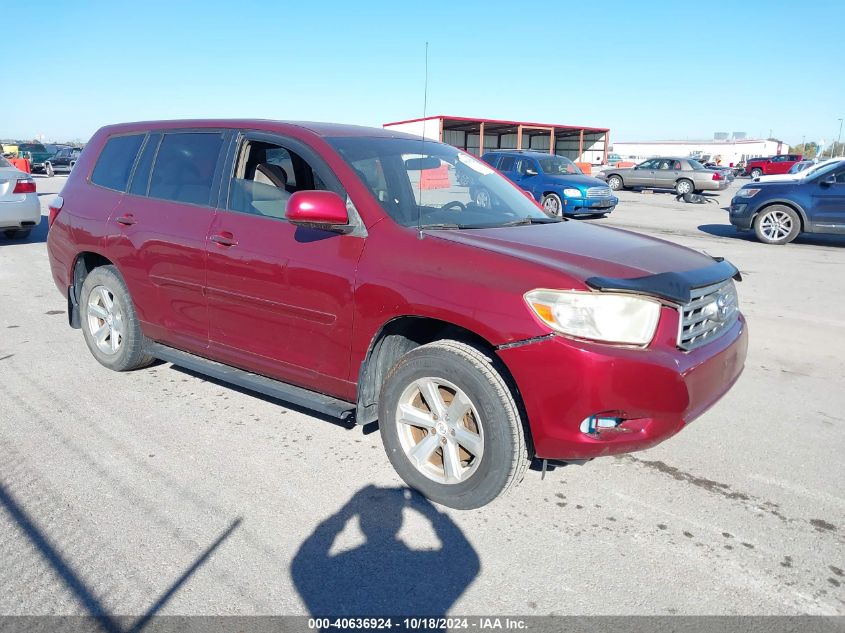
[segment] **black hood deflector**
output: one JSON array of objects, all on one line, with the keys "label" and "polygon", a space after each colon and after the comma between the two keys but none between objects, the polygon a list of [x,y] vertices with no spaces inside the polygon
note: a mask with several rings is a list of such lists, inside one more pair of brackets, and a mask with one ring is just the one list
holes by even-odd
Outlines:
[{"label": "black hood deflector", "polygon": [[737,268],[722,258],[713,258],[717,261],[712,265],[684,272],[669,272],[634,278],[619,278],[591,277],[586,280],[586,284],[593,289],[604,291],[626,292],[656,296],[676,303],[685,304],[691,300],[691,289],[698,288],[715,284],[731,278],[741,282],[741,276]]}]

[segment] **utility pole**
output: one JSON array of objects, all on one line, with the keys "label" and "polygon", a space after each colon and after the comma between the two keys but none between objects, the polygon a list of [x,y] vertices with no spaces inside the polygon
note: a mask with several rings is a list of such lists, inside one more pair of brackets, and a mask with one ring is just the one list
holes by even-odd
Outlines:
[{"label": "utility pole", "polygon": [[834,145],[833,144],[831,157],[833,157],[835,153],[835,151],[836,145],[840,144],[842,131],[843,118],[839,118],[838,120],[840,124],[839,129],[838,138],[837,136],[837,141]]}]

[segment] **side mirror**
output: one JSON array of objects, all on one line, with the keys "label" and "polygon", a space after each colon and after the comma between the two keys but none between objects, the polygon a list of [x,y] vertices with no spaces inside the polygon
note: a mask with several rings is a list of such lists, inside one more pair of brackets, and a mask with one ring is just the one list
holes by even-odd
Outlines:
[{"label": "side mirror", "polygon": [[295,225],[340,233],[349,233],[355,228],[350,226],[346,203],[338,194],[330,191],[322,191],[308,190],[295,192],[288,201],[286,215],[288,221]]},{"label": "side mirror", "polygon": [[537,176],[538,174],[537,170],[536,170],[532,168],[526,168],[525,172],[524,172],[526,176]]},{"label": "side mirror", "polygon": [[837,183],[836,176],[832,174],[831,174],[822,180],[820,184],[827,186],[835,185]]}]

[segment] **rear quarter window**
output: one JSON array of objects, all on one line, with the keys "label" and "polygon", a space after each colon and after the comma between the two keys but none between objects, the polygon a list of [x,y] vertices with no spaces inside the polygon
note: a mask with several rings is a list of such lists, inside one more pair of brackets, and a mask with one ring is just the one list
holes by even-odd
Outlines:
[{"label": "rear quarter window", "polygon": [[145,135],[141,134],[136,134],[109,138],[98,158],[91,177],[93,183],[106,188],[122,192],[126,190],[129,179],[137,154]]}]

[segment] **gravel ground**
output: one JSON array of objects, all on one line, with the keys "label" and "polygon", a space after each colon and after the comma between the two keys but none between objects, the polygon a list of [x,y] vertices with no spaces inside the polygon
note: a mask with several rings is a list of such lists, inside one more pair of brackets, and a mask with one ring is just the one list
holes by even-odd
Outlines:
[{"label": "gravel ground", "polygon": [[[535,471],[511,495],[479,511],[460,512],[439,508],[403,491],[381,448],[380,439],[262,397],[235,390],[165,364],[129,374],[112,373],[93,361],[79,332],[67,328],[65,300],[52,283],[46,253],[46,218],[26,243],[0,241],[0,588],[0,614],[305,614],[343,606],[364,613],[545,614],[845,614],[845,493],[842,484],[845,430],[845,237],[804,237],[784,247],[766,246],[734,233],[723,210],[740,181],[705,205],[678,204],[671,193],[622,192],[620,207],[600,223],[636,230],[729,258],[742,270],[741,304],[749,322],[751,342],[745,373],[727,397],[678,436],[649,451],[554,470],[542,481]],[[65,178],[37,178],[43,208]]]}]

